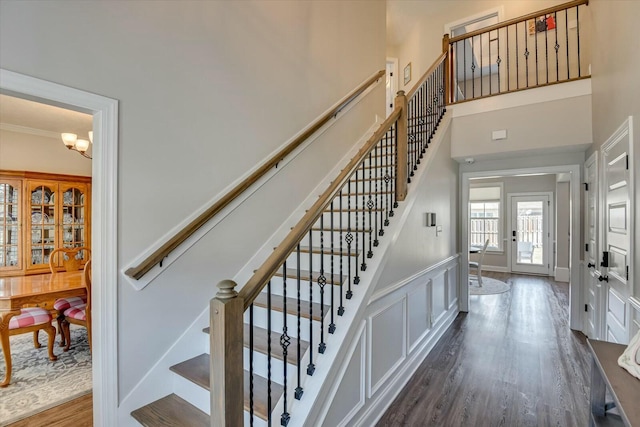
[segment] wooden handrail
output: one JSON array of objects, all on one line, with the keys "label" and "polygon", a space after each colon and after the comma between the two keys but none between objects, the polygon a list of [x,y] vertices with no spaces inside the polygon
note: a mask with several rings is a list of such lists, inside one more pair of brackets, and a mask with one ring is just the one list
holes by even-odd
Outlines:
[{"label": "wooden handrail", "polygon": [[409,101],[419,88],[427,79],[440,64],[447,56],[447,52],[443,52],[434,62],[431,66],[423,75],[420,79],[414,86],[410,92],[406,96]]},{"label": "wooden handrail", "polygon": [[512,19],[468,33],[455,37],[450,38],[449,43],[453,44],[459,41],[503,28],[512,25],[542,16],[585,4],[587,6],[590,0],[573,0],[573,1],[538,11]]},{"label": "wooden handrail", "polygon": [[125,270],[126,275],[138,280],[159,263],[170,253],[216,215],[281,161],[292,152],[349,104],[386,73],[381,69],[357,88],[347,95],[340,104],[315,121],[312,125],[285,147],[263,164],[247,178],[237,185],[209,208],[186,226],[138,265]]},{"label": "wooden handrail", "polygon": [[396,120],[401,116],[402,106],[396,105],[395,109],[351,160],[339,175],[292,229],[283,241],[271,254],[240,291],[238,296],[243,298],[245,312],[260,293],[265,285],[277,271],[304,236],[315,223],[317,219],[336,196],[369,153],[381,139]]}]

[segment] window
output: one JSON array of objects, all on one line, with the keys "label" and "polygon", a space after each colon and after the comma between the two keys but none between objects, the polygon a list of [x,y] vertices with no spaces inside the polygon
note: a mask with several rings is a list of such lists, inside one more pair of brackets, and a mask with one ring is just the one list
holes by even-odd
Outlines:
[{"label": "window", "polygon": [[491,187],[472,187],[470,190],[470,204],[469,245],[482,247],[487,239],[489,238],[488,251],[503,251],[502,238],[502,186],[493,186]]}]

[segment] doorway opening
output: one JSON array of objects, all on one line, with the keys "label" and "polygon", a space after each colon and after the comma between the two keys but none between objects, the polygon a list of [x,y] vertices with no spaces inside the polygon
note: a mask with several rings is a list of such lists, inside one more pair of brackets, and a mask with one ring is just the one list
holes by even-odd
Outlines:
[{"label": "doorway opening", "polygon": [[[556,271],[554,267],[559,261],[557,254],[558,242],[554,236],[560,235],[566,245],[565,259],[570,293],[570,328],[577,330],[582,330],[582,313],[581,309],[582,293],[580,282],[580,244],[579,240],[581,223],[580,212],[580,165],[557,166],[471,172],[463,172],[461,179],[461,248],[473,247],[474,234],[477,230],[470,219],[476,219],[474,210],[478,202],[488,203],[486,211],[491,218],[484,226],[496,226],[496,230],[486,228],[482,238],[495,242],[488,247],[483,259],[483,270],[506,273],[517,272],[532,274],[552,275]],[[469,261],[473,260],[468,251],[462,251],[460,302],[461,311],[469,311]],[[566,230],[558,233],[554,226],[557,210],[554,195],[558,193],[561,184],[568,187],[562,204],[567,213]],[[477,199],[478,193],[472,196],[471,188],[495,188],[484,192],[485,201]],[[537,194],[528,200],[525,196],[531,196],[532,190]],[[530,242],[531,250],[527,250]]]},{"label": "doorway opening", "polygon": [[118,101],[98,95],[6,70],[0,68],[0,93],[93,115],[92,192],[91,196],[94,215],[92,219],[92,326],[93,361],[92,366],[93,390],[93,409],[94,425],[117,425],[118,392],[117,347],[117,285],[118,281],[117,262],[117,211]]}]

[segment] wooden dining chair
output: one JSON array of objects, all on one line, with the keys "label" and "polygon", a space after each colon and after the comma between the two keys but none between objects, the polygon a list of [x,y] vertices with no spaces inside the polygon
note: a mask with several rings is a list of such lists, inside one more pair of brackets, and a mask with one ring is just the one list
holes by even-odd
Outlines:
[{"label": "wooden dining chair", "polygon": [[[83,262],[88,262],[91,258],[91,250],[87,247],[79,247],[75,248],[58,248],[51,253],[49,259],[49,266],[52,274],[64,271],[68,272],[73,271],[80,271],[83,267]],[[60,346],[65,346],[65,337],[62,328],[62,323],[64,319],[64,312],[70,308],[88,303],[86,297],[70,297],[66,298],[60,298],[55,301],[53,306],[57,313],[56,318],[59,332],[61,337]]]},{"label": "wooden dining chair", "polygon": [[62,327],[66,341],[66,345],[63,350],[65,352],[69,350],[71,342],[70,339],[70,324],[74,324],[86,327],[90,351],[92,350],[91,309],[91,259],[84,265],[84,280],[87,291],[87,298],[86,303],[71,307],[64,311],[63,316]]},{"label": "wooden dining chair", "polygon": [[482,282],[482,267],[483,259],[487,249],[489,243],[489,239],[486,240],[481,251],[477,262],[473,261],[469,261],[469,268],[476,268],[476,275],[479,287],[482,287],[483,283]]},{"label": "wooden dining chair", "polygon": [[15,335],[26,333],[33,332],[34,348],[41,348],[37,334],[38,330],[45,330],[48,336],[48,341],[47,345],[48,351],[48,356],[51,361],[58,360],[53,351],[53,347],[56,331],[52,324],[53,317],[50,312],[45,309],[36,307],[24,308],[20,310],[20,314],[9,318],[8,328],[0,328],[0,347],[3,353],[6,367],[5,377],[0,386],[5,387],[10,384],[12,371],[12,361],[9,337]]}]

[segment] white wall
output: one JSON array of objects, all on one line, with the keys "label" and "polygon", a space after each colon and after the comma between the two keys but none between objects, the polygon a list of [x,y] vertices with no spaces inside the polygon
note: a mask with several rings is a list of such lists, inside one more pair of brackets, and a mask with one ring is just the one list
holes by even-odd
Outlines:
[{"label": "white wall", "polygon": [[[434,159],[426,173],[426,177],[416,185],[409,183],[409,192],[418,191],[419,195],[410,213],[406,223],[390,253],[389,257],[376,287],[377,292],[424,269],[429,266],[457,253],[458,177],[458,164],[450,158],[451,133],[449,128],[444,135]],[[426,212],[436,213],[437,225],[442,227],[442,232],[436,234],[436,227],[426,227]]]},{"label": "white wall", "polygon": [[8,170],[31,171],[74,175],[91,176],[91,161],[77,153],[67,149],[60,138],[53,138],[11,131],[0,130],[0,170]]},{"label": "white wall", "polygon": [[[312,2],[262,1],[226,2],[170,1],[162,2],[0,2],[0,67],[113,98],[120,101],[118,226],[120,267],[126,265],[177,223],[207,202],[369,76],[385,67],[385,5],[381,2]],[[384,116],[384,91],[381,85],[349,114],[348,120],[338,124],[208,235],[144,291],[136,292],[122,279],[110,285],[118,287],[119,354],[118,358],[120,401],[208,303],[218,281],[234,275],[346,150],[373,124],[376,115]]]},{"label": "white wall", "polygon": [[555,236],[556,242],[556,260],[555,262],[556,268],[569,268],[570,254],[570,216],[570,199],[570,183],[565,181],[563,182],[558,182],[556,186],[556,201],[555,205],[556,211],[556,222],[555,220],[556,230]]},{"label": "white wall", "polygon": [[[591,120],[591,95],[581,96],[474,114],[454,118],[452,129],[452,157],[459,159],[470,157],[480,159],[498,155],[503,156],[507,153],[522,155],[527,153],[566,150],[583,151],[592,141],[590,126]],[[496,130],[507,130],[507,139],[492,140],[492,132]],[[523,96],[519,93],[503,96]]]}]

